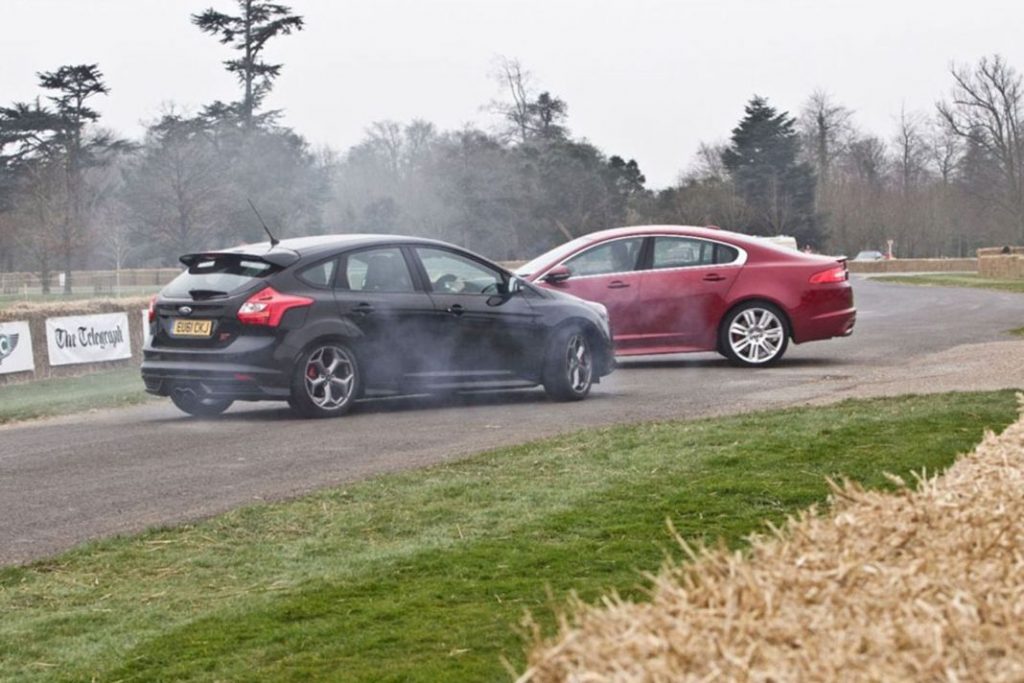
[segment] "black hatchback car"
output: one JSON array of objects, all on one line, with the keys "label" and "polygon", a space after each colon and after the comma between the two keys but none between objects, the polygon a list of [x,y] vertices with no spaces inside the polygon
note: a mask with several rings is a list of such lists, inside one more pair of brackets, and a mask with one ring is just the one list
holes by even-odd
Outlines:
[{"label": "black hatchback car", "polygon": [[341,235],[301,238],[181,256],[187,269],[152,299],[149,312],[151,340],[144,349],[142,374],[148,393],[169,397],[181,410],[194,415],[217,415],[237,400],[287,400],[294,409],[309,418],[342,415],[366,392],[404,393],[465,388],[541,385],[556,400],[582,400],[593,384],[613,370],[614,362],[607,313],[602,305],[529,285],[494,263],[458,247],[432,240],[382,235]]}]

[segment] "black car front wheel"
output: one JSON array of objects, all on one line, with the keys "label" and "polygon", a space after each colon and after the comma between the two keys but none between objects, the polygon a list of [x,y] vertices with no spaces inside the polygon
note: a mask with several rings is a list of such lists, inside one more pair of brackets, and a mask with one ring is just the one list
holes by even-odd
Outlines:
[{"label": "black car front wheel", "polygon": [[180,389],[173,392],[170,397],[175,406],[184,412],[197,417],[211,417],[221,414],[231,406],[233,402],[231,399],[223,399],[203,398],[199,396],[191,389]]},{"label": "black car front wheel", "polygon": [[319,342],[303,353],[295,367],[289,404],[304,417],[319,418],[341,416],[348,412],[359,393],[361,378],[355,354],[346,346],[338,342]]},{"label": "black car front wheel", "polygon": [[593,356],[590,344],[584,332],[576,327],[567,327],[556,332],[549,347],[544,370],[543,383],[546,393],[553,399],[561,401],[572,401],[584,399],[590,392],[593,382],[594,369]]}]

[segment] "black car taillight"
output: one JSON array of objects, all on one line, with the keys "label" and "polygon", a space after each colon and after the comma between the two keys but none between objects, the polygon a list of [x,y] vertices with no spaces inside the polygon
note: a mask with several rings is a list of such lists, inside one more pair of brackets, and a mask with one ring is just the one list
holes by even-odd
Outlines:
[{"label": "black car taillight", "polygon": [[310,306],[315,302],[312,298],[282,294],[268,286],[252,296],[241,306],[237,314],[238,319],[242,324],[278,327],[284,315],[289,309]]}]

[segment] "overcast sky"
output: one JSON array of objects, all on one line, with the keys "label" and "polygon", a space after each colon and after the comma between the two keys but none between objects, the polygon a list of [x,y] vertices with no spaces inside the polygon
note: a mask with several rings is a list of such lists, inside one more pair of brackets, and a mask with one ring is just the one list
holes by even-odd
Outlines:
[{"label": "overcast sky", "polygon": [[[369,122],[422,118],[448,129],[472,122],[489,128],[495,119],[481,107],[500,94],[490,75],[497,54],[518,58],[540,85],[569,103],[569,128],[610,154],[636,158],[653,188],[668,185],[689,165],[699,142],[726,139],[752,93],[766,95],[773,104],[796,113],[813,89],[822,88],[856,112],[859,126],[889,138],[901,107],[933,113],[935,100],[949,92],[949,63],[973,62],[996,51],[1024,70],[1024,3],[1020,0],[799,0],[366,0],[282,0],[307,19],[305,31],[272,41],[266,57],[286,64],[267,105],[286,110],[284,121],[315,143],[343,150],[360,140]],[[235,0],[0,0],[0,104],[33,98],[38,93],[36,73],[71,63],[99,63],[112,92],[98,104],[104,124],[135,137],[168,101],[195,110],[208,101],[237,99],[236,84],[220,65],[230,51],[191,25],[188,16],[211,5],[226,13],[235,10]]]}]

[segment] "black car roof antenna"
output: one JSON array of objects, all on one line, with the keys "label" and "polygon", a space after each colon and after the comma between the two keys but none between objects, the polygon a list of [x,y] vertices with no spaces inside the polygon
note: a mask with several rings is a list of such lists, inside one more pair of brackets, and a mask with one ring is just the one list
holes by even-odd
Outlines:
[{"label": "black car roof antenna", "polygon": [[275,247],[280,242],[271,232],[251,200],[247,198],[247,201],[263,227],[270,240],[271,248]]}]

